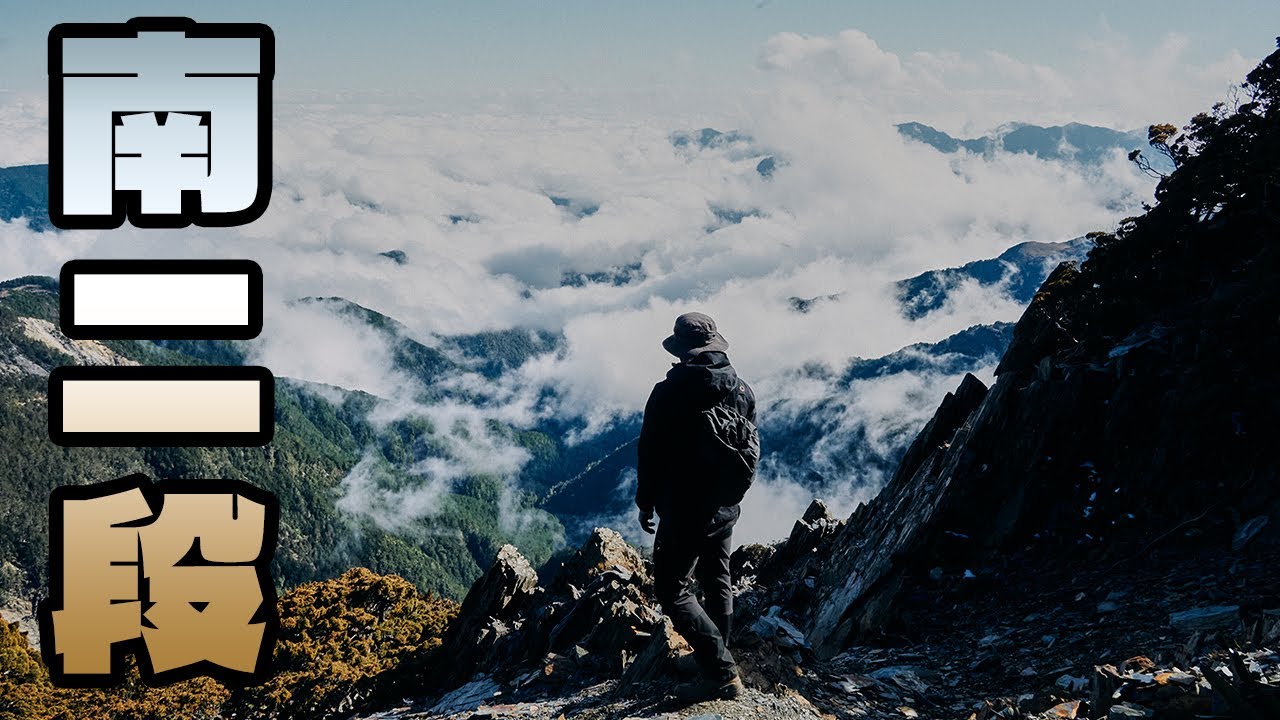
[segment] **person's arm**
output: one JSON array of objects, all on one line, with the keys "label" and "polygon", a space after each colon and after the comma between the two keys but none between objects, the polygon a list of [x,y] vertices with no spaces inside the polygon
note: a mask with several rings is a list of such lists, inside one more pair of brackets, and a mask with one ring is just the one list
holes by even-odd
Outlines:
[{"label": "person's arm", "polygon": [[659,388],[655,386],[646,405],[642,426],[637,446],[637,488],[635,501],[638,508],[644,512],[652,512],[656,504],[659,469],[661,422],[659,417],[660,409]]}]

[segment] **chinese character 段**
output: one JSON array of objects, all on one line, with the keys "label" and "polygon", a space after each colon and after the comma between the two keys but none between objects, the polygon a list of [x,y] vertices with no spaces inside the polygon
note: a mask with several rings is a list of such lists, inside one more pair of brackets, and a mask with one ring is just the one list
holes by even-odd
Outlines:
[{"label": "chinese character \u6bb5", "polygon": [[276,622],[274,592],[268,572],[278,526],[278,507],[273,496],[240,482],[186,480],[161,483],[157,492],[143,475],[132,475],[112,482],[58,488],[51,497],[50,556],[52,595],[41,611],[43,651],[55,682],[74,685],[109,684],[119,678],[123,653],[133,650],[148,677],[177,680],[203,673],[246,680],[264,674],[274,640]]}]

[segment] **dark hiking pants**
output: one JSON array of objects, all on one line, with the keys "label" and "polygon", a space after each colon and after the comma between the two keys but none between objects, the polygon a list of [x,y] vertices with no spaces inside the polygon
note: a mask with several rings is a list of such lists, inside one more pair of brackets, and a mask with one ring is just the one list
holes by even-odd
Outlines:
[{"label": "dark hiking pants", "polygon": [[[659,522],[654,550],[655,594],[676,630],[688,641],[694,651],[694,657],[707,677],[726,681],[736,674],[735,661],[727,647],[731,624],[733,598],[730,575],[731,534],[738,514],[734,512],[727,517],[722,512],[709,519],[694,522],[673,518]],[[705,598],[701,604],[692,592],[691,585],[695,575]]]}]

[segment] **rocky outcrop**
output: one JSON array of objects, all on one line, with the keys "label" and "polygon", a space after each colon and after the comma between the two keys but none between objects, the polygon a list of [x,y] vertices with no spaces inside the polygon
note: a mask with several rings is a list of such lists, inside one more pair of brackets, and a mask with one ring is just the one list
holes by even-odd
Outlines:
[{"label": "rocky outcrop", "polygon": [[44,319],[19,316],[17,320],[25,336],[51,350],[70,357],[76,364],[87,365],[137,365],[137,362],[124,357],[97,340],[73,340],[68,338],[51,322]]},{"label": "rocky outcrop", "polygon": [[[734,626],[738,629],[733,640],[741,645],[754,647],[765,641],[774,639],[777,622],[771,621],[763,625],[758,622],[765,615],[790,625],[806,615],[813,602],[819,576],[826,563],[834,540],[845,523],[834,518],[822,500],[814,500],[800,519],[796,521],[786,541],[771,545],[749,545],[738,548],[731,557],[731,573],[737,588]],[[787,647],[779,649],[789,652],[797,647],[794,643],[786,643]]]},{"label": "rocky outcrop", "polygon": [[675,631],[669,619],[663,618],[639,653],[622,674],[617,687],[619,693],[633,693],[650,684],[659,681],[671,671],[677,658],[692,651],[688,645]]},{"label": "rocky outcrop", "polygon": [[[831,545],[830,560],[820,572],[812,609],[801,624],[820,655],[832,656],[860,635],[888,630],[905,587],[924,587],[931,574],[991,577],[1010,562],[1035,557],[1034,565],[1129,562],[1158,544],[1196,549],[1209,542],[1224,553],[1239,552],[1250,543],[1278,543],[1271,519],[1280,511],[1280,458],[1269,439],[1280,413],[1280,380],[1274,360],[1280,353],[1275,327],[1280,311],[1280,247],[1242,242],[1227,249],[1236,259],[1200,268],[1168,253],[1148,278],[1132,279],[1133,268],[1094,257],[1084,269],[1064,263],[1047,280],[1016,327],[992,388],[984,394],[969,377],[915,441],[892,480],[870,504],[855,511]],[[1160,277],[1190,277],[1198,282],[1183,296],[1171,295]],[[1203,244],[1221,236],[1223,225],[1197,226]],[[1128,302],[1107,289],[1125,283],[1142,285],[1126,290]]]},{"label": "rocky outcrop", "polygon": [[[671,656],[655,649],[662,641],[679,648],[681,644],[651,597],[652,580],[648,563],[613,530],[597,528],[586,542],[554,572],[548,586],[538,586],[538,575],[513,546],[504,546],[485,575],[473,585],[448,633],[440,656],[447,659],[439,670],[436,688],[445,690],[482,679],[486,688],[493,679],[525,685],[535,679],[544,680],[593,673],[617,676],[629,670],[636,681],[648,681],[665,673]],[[634,668],[639,657],[644,667]]]},{"label": "rocky outcrop", "polygon": [[993,386],[978,403],[941,408],[878,497],[853,515],[833,543],[802,626],[820,654],[831,655],[862,635],[890,631],[901,597],[955,575],[990,584],[1014,562],[1033,568],[1104,565],[1118,569],[1156,550],[1194,553],[1210,547],[1226,557],[1280,544],[1273,519],[1280,511],[1280,459],[1272,439],[1280,417],[1280,318],[1280,254],[1275,168],[1280,160],[1279,50],[1250,74],[1246,86],[1256,101],[1198,116],[1166,146],[1179,165],[1156,189],[1157,205],[1140,217],[1124,220],[1115,234],[1091,233],[1095,244],[1085,264],[1063,263],[1046,280],[1017,324]]},{"label": "rocky outcrop", "polygon": [[462,605],[458,616],[451,624],[443,642],[441,655],[449,660],[437,679],[442,687],[451,687],[468,680],[479,670],[488,670],[509,656],[518,644],[519,633],[526,621],[526,613],[537,590],[537,573],[513,545],[502,546],[490,569],[473,584]]},{"label": "rocky outcrop", "polygon": [[605,670],[619,673],[627,667],[661,625],[663,618],[651,596],[651,573],[645,560],[613,530],[597,528],[579,550],[565,562],[548,592],[548,601],[538,614],[537,623],[542,632],[530,639],[526,655],[537,658],[546,653],[563,654],[571,651],[581,659],[589,656],[593,664]]},{"label": "rocky outcrop", "polygon": [[1125,560],[1155,541],[1181,541],[1168,535],[1195,523],[1212,529],[1223,550],[1256,537],[1276,538],[1265,520],[1280,506],[1277,456],[1268,446],[1263,429],[1280,416],[1280,382],[1263,349],[1274,341],[1252,339],[1250,329],[1276,323],[1280,301],[1273,281],[1278,253],[1271,248],[1249,262],[1246,271],[1189,306],[1152,307],[1121,335],[1099,337],[1092,299],[1100,278],[1066,263],[1051,275],[1017,326],[993,387],[985,394],[968,377],[912,446],[895,476],[874,501],[855,512],[832,546],[831,559],[820,574],[812,616],[804,629],[821,655],[833,655],[857,635],[886,629],[905,584],[924,581],[930,572],[962,573],[974,568],[997,567],[1014,556],[1036,555],[1041,563]]},{"label": "rocky outcrop", "polygon": [[807,624],[807,635],[821,654],[835,655],[854,627],[868,627],[882,620],[902,579],[904,560],[917,547],[921,534],[933,526],[935,517],[947,501],[949,479],[965,469],[972,458],[964,450],[964,440],[974,429],[969,422],[987,396],[987,388],[975,377],[967,374],[956,392],[945,397],[937,412],[907,451],[896,474],[870,505],[859,507],[830,544],[830,552],[817,579],[814,616]]}]

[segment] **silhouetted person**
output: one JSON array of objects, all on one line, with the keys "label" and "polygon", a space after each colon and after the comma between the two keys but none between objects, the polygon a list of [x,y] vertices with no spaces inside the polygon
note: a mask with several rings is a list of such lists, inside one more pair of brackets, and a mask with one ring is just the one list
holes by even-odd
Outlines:
[{"label": "silhouetted person", "polygon": [[[732,599],[730,572],[731,534],[741,510],[737,504],[721,506],[711,479],[716,469],[706,467],[707,448],[698,446],[717,441],[696,425],[705,421],[702,411],[718,406],[729,408],[755,423],[755,397],[750,387],[738,377],[727,356],[728,345],[711,318],[701,313],[688,313],[676,318],[674,333],[663,341],[663,347],[680,360],[654,388],[646,406],[638,450],[638,486],[636,498],[640,523],[646,532],[654,533],[654,512],[660,517],[653,552],[656,596],[678,632],[691,644],[700,672],[699,680],[676,687],[676,695],[689,700],[736,697],[743,689],[734,659],[727,646],[731,629]],[[705,600],[701,604],[690,589],[695,574]]]}]

